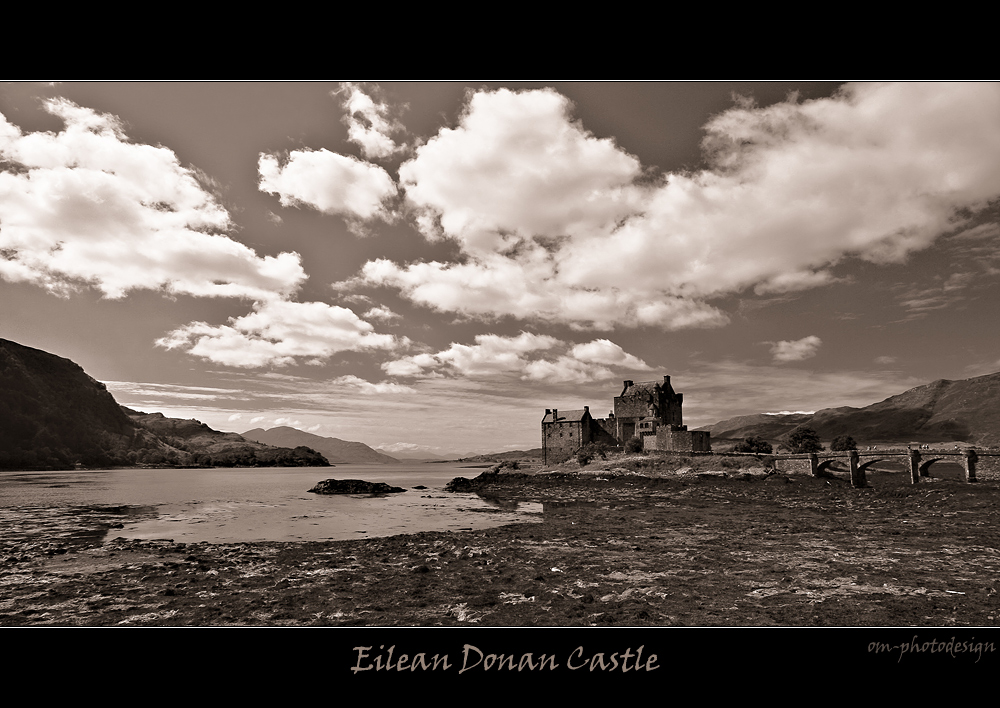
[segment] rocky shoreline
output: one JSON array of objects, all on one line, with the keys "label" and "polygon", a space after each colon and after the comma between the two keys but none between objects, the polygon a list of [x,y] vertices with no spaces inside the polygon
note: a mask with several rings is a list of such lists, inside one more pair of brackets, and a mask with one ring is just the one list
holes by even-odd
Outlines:
[{"label": "rocky shoreline", "polygon": [[534,500],[543,504],[543,521],[478,531],[440,532],[336,542],[207,544],[114,539],[114,527],[152,510],[127,507],[50,508],[24,507],[2,509],[3,537],[0,543],[0,626],[996,626],[1000,617],[1000,505],[1000,483],[932,480],[913,486],[902,473],[870,473],[868,489],[853,489],[847,480],[746,471],[638,474],[631,470],[552,474],[489,473],[457,485],[502,505]]}]

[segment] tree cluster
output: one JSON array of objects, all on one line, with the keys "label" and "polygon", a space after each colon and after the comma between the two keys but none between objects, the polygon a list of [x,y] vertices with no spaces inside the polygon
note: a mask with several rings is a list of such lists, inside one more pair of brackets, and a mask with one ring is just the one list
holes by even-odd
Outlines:
[{"label": "tree cluster", "polygon": [[631,454],[635,454],[643,452],[644,448],[642,439],[637,436],[628,440],[625,445],[625,452]]},{"label": "tree cluster", "polygon": [[766,440],[758,436],[750,436],[734,446],[733,452],[744,453],[771,454],[773,451],[772,445]]},{"label": "tree cluster", "polygon": [[825,450],[816,431],[810,428],[796,428],[789,436],[787,440],[780,448],[792,453],[806,453],[819,452]]},{"label": "tree cluster", "polygon": [[830,446],[831,451],[844,451],[857,450],[857,445],[854,439],[849,435],[842,435],[833,439]]}]

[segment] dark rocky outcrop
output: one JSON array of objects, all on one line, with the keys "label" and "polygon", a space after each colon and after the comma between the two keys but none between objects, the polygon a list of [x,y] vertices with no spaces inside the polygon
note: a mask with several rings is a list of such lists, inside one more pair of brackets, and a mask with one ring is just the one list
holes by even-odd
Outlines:
[{"label": "dark rocky outcrop", "polygon": [[462,477],[457,477],[449,481],[443,491],[450,492],[470,492],[475,491],[478,487],[473,481],[468,478]]},{"label": "dark rocky outcrop", "polygon": [[371,482],[360,480],[347,480],[327,479],[316,484],[309,492],[320,494],[381,494],[406,492],[405,488],[394,487],[382,482]]}]

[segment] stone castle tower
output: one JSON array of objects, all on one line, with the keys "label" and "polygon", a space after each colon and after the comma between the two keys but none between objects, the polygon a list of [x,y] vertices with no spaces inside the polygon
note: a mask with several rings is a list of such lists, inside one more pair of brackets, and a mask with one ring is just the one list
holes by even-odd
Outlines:
[{"label": "stone castle tower", "polygon": [[643,382],[625,381],[620,395],[614,398],[614,409],[608,418],[598,419],[592,417],[588,406],[581,410],[546,409],[541,426],[544,465],[568,459],[581,447],[589,443],[602,443],[612,446],[622,446],[631,439],[640,438],[644,450],[707,452],[711,450],[709,433],[704,431],[688,431],[683,422],[682,410],[683,394],[673,391],[669,376],[664,376],[662,381]]}]

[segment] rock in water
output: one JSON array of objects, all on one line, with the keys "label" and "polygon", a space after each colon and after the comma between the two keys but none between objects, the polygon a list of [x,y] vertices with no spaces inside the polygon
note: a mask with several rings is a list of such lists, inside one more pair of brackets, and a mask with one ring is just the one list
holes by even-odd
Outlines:
[{"label": "rock in water", "polygon": [[361,480],[345,480],[327,479],[316,484],[309,492],[320,494],[380,494],[405,492],[405,488],[394,487],[382,482],[375,483]]}]

